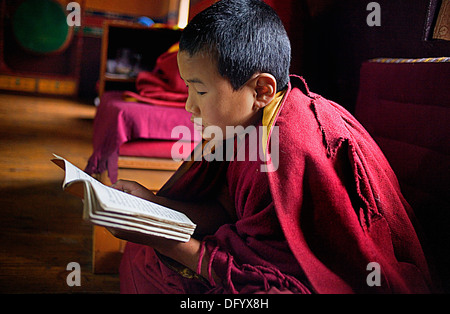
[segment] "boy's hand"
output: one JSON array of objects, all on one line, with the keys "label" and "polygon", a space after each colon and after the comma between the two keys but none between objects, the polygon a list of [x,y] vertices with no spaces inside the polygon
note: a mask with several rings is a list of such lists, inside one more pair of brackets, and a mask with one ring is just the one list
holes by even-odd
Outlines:
[{"label": "boy's hand", "polygon": [[[137,182],[124,180],[118,180],[112,187],[130,194],[162,205],[185,213],[197,223],[197,229],[204,229],[199,233],[206,234],[213,234],[222,224],[230,222],[229,217],[226,211],[218,202],[207,202],[203,204],[186,203],[170,200],[163,197],[159,197],[149,190]],[[153,248],[162,254],[173,259],[195,271],[197,270],[201,245],[199,241],[191,237],[189,241],[185,243],[154,236],[147,235],[135,232],[110,228],[106,228],[116,237],[131,242],[149,246]],[[202,261],[202,274],[206,279],[208,275],[207,269],[209,257],[206,254]],[[216,277],[214,271],[212,277]]]},{"label": "boy's hand", "polygon": [[[194,271],[197,271],[198,263],[200,255],[201,243],[192,237],[188,242],[180,242],[159,237],[146,235],[140,233],[112,228],[106,228],[116,237],[131,242],[143,245],[149,246],[156,250],[163,255],[171,258],[184,265]],[[209,257],[205,256],[202,262],[202,274],[206,279],[208,275],[206,265],[207,267]]]},{"label": "boy's hand", "polygon": [[[112,228],[107,228],[111,234],[118,238],[131,242],[149,246],[160,252],[162,254],[176,260],[195,271],[196,269],[199,256],[200,242],[192,238],[188,242],[184,243],[155,236],[152,236],[136,232],[129,231]],[[127,193],[156,203],[161,203],[161,199],[156,196],[153,192],[136,182],[124,180],[118,180],[112,187]]]},{"label": "boy's hand", "polygon": [[113,188],[124,192],[135,196],[140,198],[154,202],[156,201],[156,197],[154,193],[146,188],[140,184],[136,182],[124,180],[118,180],[116,183],[111,186]]}]

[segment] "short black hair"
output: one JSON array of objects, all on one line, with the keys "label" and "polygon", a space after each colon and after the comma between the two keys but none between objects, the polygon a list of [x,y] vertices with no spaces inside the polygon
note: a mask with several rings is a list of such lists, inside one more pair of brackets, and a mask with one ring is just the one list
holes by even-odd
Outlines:
[{"label": "short black hair", "polygon": [[200,52],[205,52],[217,60],[217,64],[220,75],[228,79],[235,90],[239,90],[255,73],[270,73],[277,79],[277,91],[281,91],[287,87],[289,80],[289,72],[291,60],[291,44],[282,22],[276,12],[268,5],[261,0],[221,0],[196,15],[183,31],[180,40],[180,51],[189,53],[191,57]]}]

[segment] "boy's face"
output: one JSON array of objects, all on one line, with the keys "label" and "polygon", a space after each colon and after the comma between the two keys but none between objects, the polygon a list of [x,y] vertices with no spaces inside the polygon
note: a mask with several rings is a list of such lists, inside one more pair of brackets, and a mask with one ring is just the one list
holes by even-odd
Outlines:
[{"label": "boy's face", "polygon": [[[188,87],[189,93],[186,105],[186,110],[192,114],[191,120],[197,119],[201,119],[201,129],[212,126],[220,128],[225,139],[226,135],[226,127],[229,126],[235,127],[240,126],[246,127],[257,122],[258,116],[258,110],[254,104],[256,93],[251,84],[247,84],[237,91],[234,91],[230,82],[219,74],[216,64],[209,57],[199,53],[191,57],[187,52],[180,52],[178,55],[178,63],[180,74]],[[209,139],[205,135],[205,139]]]}]

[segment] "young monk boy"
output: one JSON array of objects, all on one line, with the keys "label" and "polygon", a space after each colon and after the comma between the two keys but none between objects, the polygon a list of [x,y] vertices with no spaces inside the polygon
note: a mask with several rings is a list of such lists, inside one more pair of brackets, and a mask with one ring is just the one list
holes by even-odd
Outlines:
[{"label": "young monk boy", "polygon": [[[200,145],[156,196],[136,182],[117,181],[116,188],[186,213],[198,226],[192,239],[185,243],[111,230],[113,234],[129,241],[120,268],[121,292],[127,293],[428,293],[432,286],[426,259],[415,231],[412,210],[402,196],[395,176],[380,150],[360,124],[342,107],[310,91],[301,77],[289,76],[291,53],[290,42],[280,19],[268,5],[258,0],[222,0],[197,15],[183,32],[178,57],[180,75],[190,90],[186,108],[204,133],[204,143],[213,144],[213,149],[203,149]],[[254,149],[265,150],[255,158]],[[243,134],[226,132],[231,130],[244,130]]]}]

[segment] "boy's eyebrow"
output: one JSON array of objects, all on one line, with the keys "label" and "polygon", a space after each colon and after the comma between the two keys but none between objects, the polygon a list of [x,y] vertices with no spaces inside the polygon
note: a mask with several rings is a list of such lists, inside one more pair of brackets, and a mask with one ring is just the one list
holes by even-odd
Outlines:
[{"label": "boy's eyebrow", "polygon": [[187,83],[197,83],[205,85],[203,81],[202,80],[198,78],[194,78],[186,80],[180,75],[180,78]]},{"label": "boy's eyebrow", "polygon": [[199,83],[204,85],[203,81],[201,81],[201,80],[197,78],[192,78],[194,79],[190,79],[186,80],[186,82],[191,83]]}]

